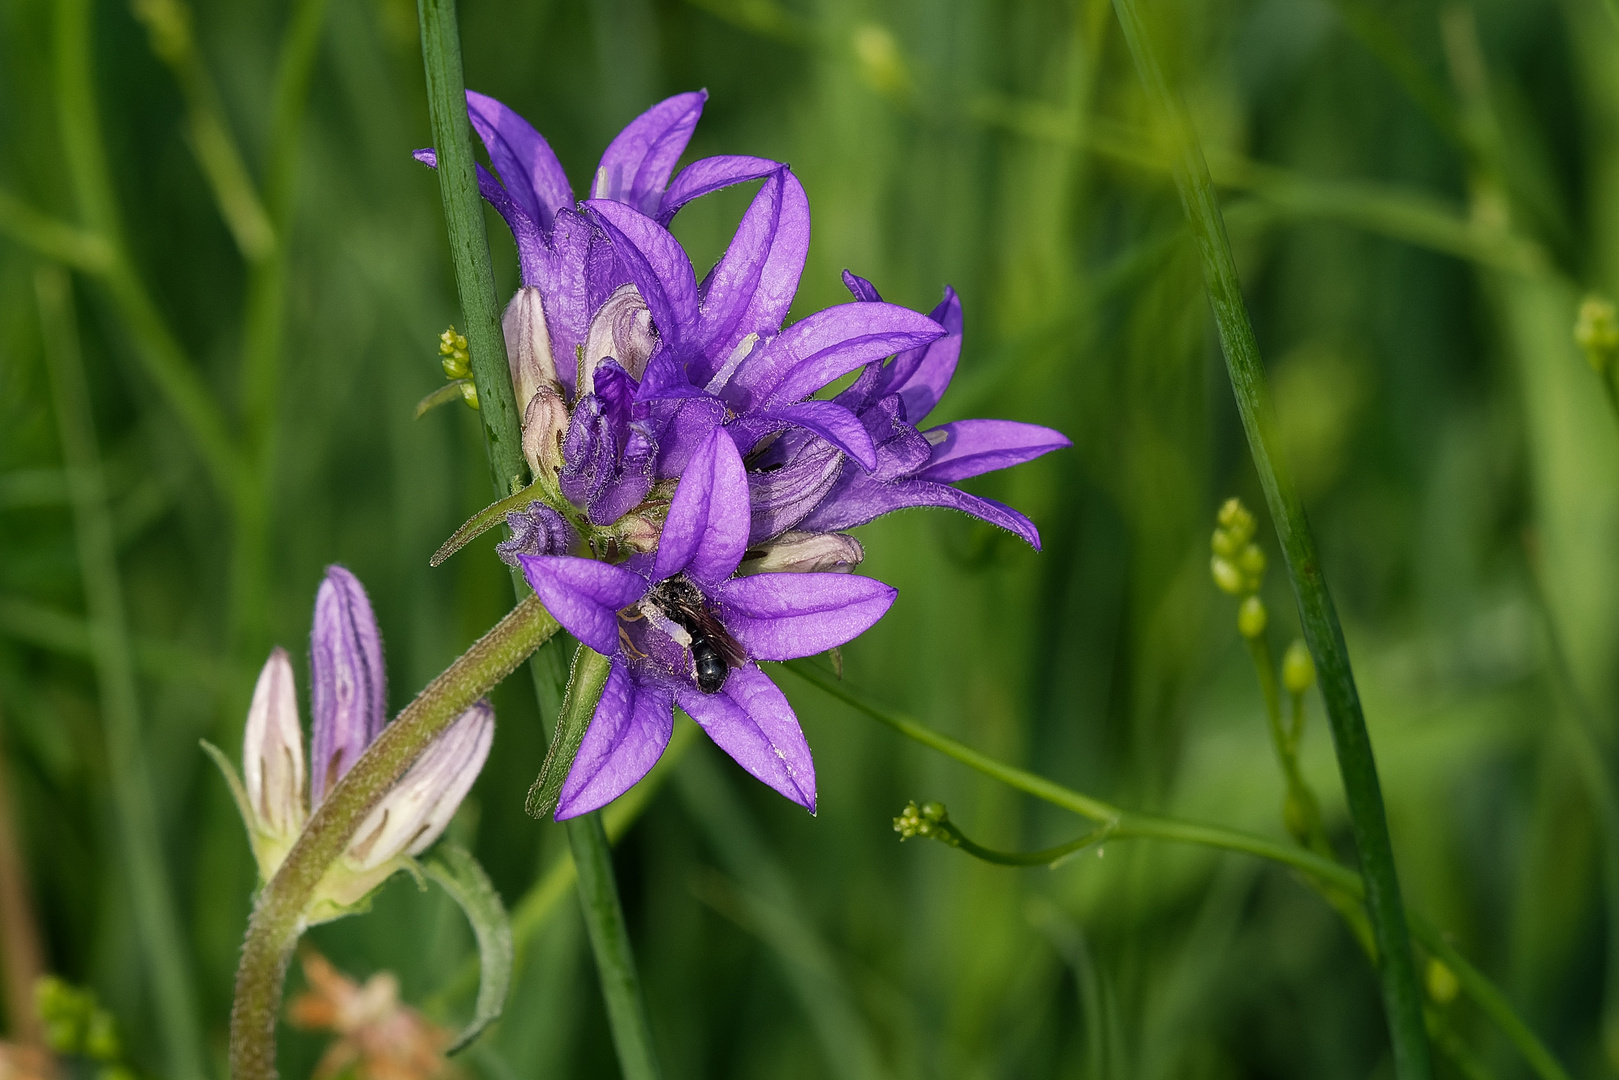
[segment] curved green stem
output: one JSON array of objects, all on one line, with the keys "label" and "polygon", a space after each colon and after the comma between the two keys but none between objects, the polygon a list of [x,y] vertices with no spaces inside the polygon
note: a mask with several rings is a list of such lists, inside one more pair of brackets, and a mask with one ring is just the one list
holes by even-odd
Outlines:
[{"label": "curved green stem", "polygon": [[261,891],[250,920],[238,969],[231,1021],[231,1073],[234,1080],[275,1080],[275,1026],[288,962],[304,923],[304,913],[322,877],[346,848],[361,823],[424,750],[469,706],[504,678],[558,630],[558,624],[532,596],[521,603],[418,695],[367,749],[320,804],[274,877]]},{"label": "curved green stem", "polygon": [[[1313,887],[1341,890],[1360,902],[1366,898],[1365,884],[1358,873],[1307,849],[1217,826],[1127,811],[989,756],[898,713],[872,705],[828,677],[807,661],[799,660],[782,665],[821,690],[905,736],[1027,794],[1096,821],[1114,823],[1112,837],[1154,839],[1200,845],[1257,856],[1295,868]],[[1567,1073],[1513,1009],[1502,993],[1453,948],[1438,929],[1417,917],[1411,923],[1413,935],[1427,950],[1452,968],[1466,993],[1498,1024],[1542,1080],[1569,1080]]]},{"label": "curved green stem", "polygon": [[1250,448],[1290,572],[1305,638],[1314,657],[1332,732],[1359,861],[1364,873],[1368,912],[1377,943],[1384,1002],[1398,1080],[1426,1080],[1431,1074],[1423,1005],[1374,757],[1342,632],[1297,490],[1288,472],[1277,434],[1262,360],[1244,302],[1234,258],[1203,154],[1185,111],[1161,69],[1134,0],[1115,0],[1114,6],[1149,102],[1170,125],[1177,141],[1174,177],[1203,265],[1205,282],[1236,400]]}]

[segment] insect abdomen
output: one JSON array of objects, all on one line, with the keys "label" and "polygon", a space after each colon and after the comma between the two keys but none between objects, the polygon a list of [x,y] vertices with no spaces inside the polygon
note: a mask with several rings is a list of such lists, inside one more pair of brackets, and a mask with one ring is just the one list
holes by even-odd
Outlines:
[{"label": "insect abdomen", "polygon": [[695,668],[698,687],[705,694],[717,693],[723,686],[729,671],[729,666],[705,634],[690,631],[692,638],[690,649]]}]

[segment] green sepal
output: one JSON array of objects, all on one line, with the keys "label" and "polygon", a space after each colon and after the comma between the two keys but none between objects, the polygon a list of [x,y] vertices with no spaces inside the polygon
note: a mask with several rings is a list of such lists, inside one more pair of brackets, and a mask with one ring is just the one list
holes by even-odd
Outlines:
[{"label": "green sepal", "polygon": [[580,643],[573,659],[567,694],[560,709],[552,740],[539,774],[528,792],[524,808],[529,816],[542,820],[555,814],[564,781],[573,764],[610,672],[610,660]]},{"label": "green sepal", "polygon": [[514,950],[509,919],[500,897],[482,867],[470,853],[456,845],[445,843],[437,847],[432,857],[421,864],[421,872],[445,889],[463,910],[475,934],[480,958],[480,982],[473,1017],[445,1053],[454,1054],[468,1046],[501,1015],[510,983],[514,960]]}]

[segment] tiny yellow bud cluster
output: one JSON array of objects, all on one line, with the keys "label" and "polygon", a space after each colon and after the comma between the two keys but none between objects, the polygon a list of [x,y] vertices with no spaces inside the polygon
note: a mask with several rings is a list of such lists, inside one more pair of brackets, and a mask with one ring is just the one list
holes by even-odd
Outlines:
[{"label": "tiny yellow bud cluster", "polygon": [[470,355],[467,337],[456,332],[453,324],[440,335],[438,349],[441,365],[449,382],[426,396],[416,405],[415,416],[419,419],[429,411],[459,397],[475,410],[479,409],[479,399],[470,369]]},{"label": "tiny yellow bud cluster", "polygon": [[1574,331],[1574,338],[1578,346],[1584,351],[1591,366],[1599,375],[1609,376],[1619,358],[1619,314],[1613,302],[1599,296],[1592,295],[1585,298],[1579,309]]},{"label": "tiny yellow bud cluster", "polygon": [[1314,663],[1307,647],[1302,639],[1295,639],[1290,645],[1285,653],[1282,665],[1282,680],[1285,687],[1291,694],[1302,695],[1313,685],[1316,675]]},{"label": "tiny yellow bud cluster", "polygon": [[77,988],[54,976],[43,976],[35,984],[35,1006],[45,1029],[46,1042],[51,1050],[59,1055],[87,1058],[101,1065],[97,1080],[132,1080],[134,1073],[122,1062],[123,1052],[113,1016],[101,1006],[91,991]]},{"label": "tiny yellow bud cluster", "polygon": [[1257,525],[1254,517],[1236,497],[1224,502],[1217,515],[1217,525],[1211,540],[1212,555],[1210,567],[1214,583],[1224,592],[1243,599],[1238,614],[1238,630],[1245,638],[1254,639],[1264,632],[1268,621],[1267,610],[1258,595],[1266,569],[1266,558],[1263,551],[1254,541]]},{"label": "tiny yellow bud cluster", "polygon": [[1459,979],[1449,966],[1436,957],[1431,957],[1427,966],[1426,979],[1426,988],[1431,999],[1439,1005],[1446,1005],[1455,1000],[1461,989]]},{"label": "tiny yellow bud cluster", "polygon": [[935,838],[953,846],[957,843],[953,830],[949,828],[947,810],[943,803],[931,801],[920,806],[912,800],[894,820],[894,828],[904,840],[916,837]]},{"label": "tiny yellow bud cluster", "polygon": [[446,377],[453,379],[466,378],[470,373],[470,356],[466,337],[456,332],[452,324],[440,337],[438,350]]}]

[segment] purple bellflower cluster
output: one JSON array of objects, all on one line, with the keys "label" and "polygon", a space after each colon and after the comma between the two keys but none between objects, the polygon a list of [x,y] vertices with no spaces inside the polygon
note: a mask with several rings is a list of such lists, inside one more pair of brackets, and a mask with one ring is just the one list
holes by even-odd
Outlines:
[{"label": "purple bellflower cluster", "polygon": [[[274,648],[257,681],[246,724],[240,778],[217,750],[213,754],[230,784],[247,828],[262,880],[268,883],[291,849],[311,814],[386,725],[386,686],[381,636],[365,591],[353,574],[337,565],[329,567],[317,594],[310,648],[312,726],[307,774],[292,662],[284,649]],[[355,910],[376,887],[433,843],[442,833],[485,764],[493,739],[494,713],[487,700],[480,700],[458,717],[421,756],[361,824],[345,852],[325,875],[305,916],[308,925],[328,920]]]},{"label": "purple bellflower cluster", "polygon": [[[849,574],[865,557],[860,543],[844,531],[901,507],[940,506],[961,510],[1040,545],[1034,523],[1009,506],[956,489],[955,482],[1035,458],[1070,442],[1051,429],[1011,421],[965,420],[922,428],[953,376],[963,339],[961,304],[952,289],[928,316],[882,300],[869,281],[844,274],[854,299],[784,325],[807,258],[811,222],[806,192],[787,165],[735,155],[700,159],[673,173],[707,100],[703,91],[670,97],[636,119],[606,148],[585,200],[577,202],[553,151],[529,122],[492,98],[468,92],[469,114],[495,172],[479,166],[480,191],[508,223],[517,245],[522,284],[502,320],[526,455],[536,478],[528,505],[507,515],[513,535],[496,550],[523,573],[549,612],[585,645],[611,659],[606,687],[560,794],[558,820],[611,802],[646,774],[669,742],[676,704],[752,775],[814,813],[815,773],[805,737],[787,700],[758,664],[821,653],[859,636],[885,613],[897,594],[887,584]],[[686,202],[733,184],[763,180],[723,257],[701,281],[668,225]],[[814,395],[852,373],[855,380],[831,399]]]}]

